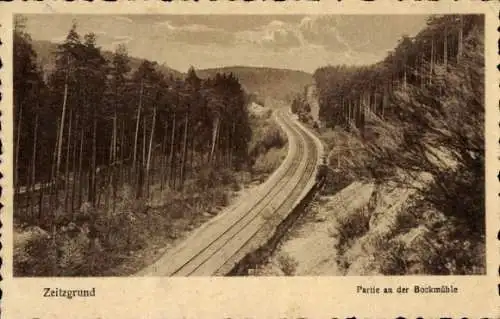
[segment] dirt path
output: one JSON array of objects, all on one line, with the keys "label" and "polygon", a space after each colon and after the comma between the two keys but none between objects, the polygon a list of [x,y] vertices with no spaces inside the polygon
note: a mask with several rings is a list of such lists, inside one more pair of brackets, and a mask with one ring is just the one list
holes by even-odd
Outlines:
[{"label": "dirt path", "polygon": [[373,184],[354,182],[333,196],[320,197],[300,225],[294,229],[278,248],[269,262],[256,271],[255,275],[282,275],[286,274],[302,276],[321,275],[341,275],[336,266],[335,237],[336,215],[342,214],[346,211],[353,211],[366,205],[374,189]]}]

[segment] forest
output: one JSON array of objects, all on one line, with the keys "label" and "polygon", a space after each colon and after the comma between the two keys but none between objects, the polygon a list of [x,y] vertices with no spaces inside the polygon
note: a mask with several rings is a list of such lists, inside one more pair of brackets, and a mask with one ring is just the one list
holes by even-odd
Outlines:
[{"label": "forest", "polygon": [[[350,165],[339,165],[341,154],[330,158],[332,166],[345,172],[331,179],[330,184],[345,184],[345,176],[373,181],[378,189],[389,181],[398,181],[400,186],[419,190],[404,222],[396,226],[400,229],[383,240],[389,242],[408,229],[429,229],[432,233],[426,239],[434,245],[422,247],[419,255],[428,258],[420,262],[424,270],[410,270],[408,266],[414,264],[414,259],[404,257],[412,248],[402,252],[399,244],[387,244],[381,251],[393,250],[390,260],[395,260],[393,264],[381,272],[389,274],[423,273],[442,274],[461,274],[480,273],[484,272],[485,218],[484,193],[484,116],[485,112],[484,81],[484,17],[480,15],[435,15],[428,18],[426,27],[413,37],[404,35],[381,62],[366,66],[328,66],[317,69],[314,74],[321,122],[334,131],[355,138],[356,149],[343,151],[350,154]],[[346,232],[346,238],[340,240],[343,252],[356,237],[360,238],[368,232],[373,222],[369,217],[359,216],[341,224]],[[299,114],[310,109],[305,98],[299,95],[293,102],[295,112]],[[441,221],[430,217],[430,211],[444,217]]]},{"label": "forest", "polygon": [[[287,81],[276,81],[287,72],[270,69],[227,68],[196,71],[193,67],[182,77],[153,61],[132,58],[122,44],[111,54],[98,46],[95,33],[80,35],[76,24],[70,29],[65,40],[56,47],[50,67],[41,63],[22,17],[17,17],[14,33],[14,104],[15,274],[25,276],[52,276],[119,275],[134,273],[163,248],[166,242],[179,238],[178,231],[191,230],[216,214],[219,208],[228,204],[228,189],[237,190],[245,181],[261,180],[278,165],[286,153],[286,139],[270,118],[271,110],[257,105],[275,87],[274,97],[291,98],[278,88],[288,86]],[[329,147],[328,170],[321,192],[332,194],[355,182],[374,185],[367,207],[338,218],[335,248],[339,268],[349,274],[350,266],[372,254],[371,265],[363,264],[364,270],[391,275],[418,274],[481,274],[485,272],[484,135],[484,17],[480,15],[435,15],[428,18],[426,27],[414,36],[404,36],[381,62],[363,66],[336,65],[318,68],[313,74],[314,84],[310,84],[309,74],[293,72],[286,78],[296,82],[293,87],[306,86],[290,103],[291,110],[314,129]],[[405,203],[402,209],[382,205],[390,195]],[[394,218],[383,234],[372,230],[383,219]],[[262,110],[262,118],[251,114],[249,104]],[[319,105],[319,123],[310,114]],[[243,79],[255,91],[247,92],[242,84]]]},{"label": "forest", "polygon": [[[168,189],[186,197],[193,193],[193,180],[203,184],[196,189],[212,194],[211,185],[228,176],[227,171],[246,169],[249,164],[248,150],[252,135],[247,104],[250,97],[243,89],[238,79],[231,73],[217,73],[212,77],[200,79],[192,67],[183,79],[161,72],[156,62],[144,60],[136,69],[132,69],[126,47],[120,44],[109,60],[105,58],[101,49],[96,43],[96,34],[79,35],[76,24],[69,31],[65,40],[56,47],[54,69],[49,73],[38,62],[30,36],[25,30],[25,18],[17,16],[14,33],[14,152],[15,224],[20,228],[33,230],[52,240],[39,241],[34,247],[23,247],[18,252],[15,267],[18,274],[55,275],[95,274],[101,271],[88,258],[104,258],[103,250],[125,251],[133,245],[129,229],[135,216],[124,213],[123,202],[127,200],[144,203],[151,200],[153,192]],[[85,246],[77,243],[76,237],[84,237]],[[35,254],[47,262],[32,261]]]}]

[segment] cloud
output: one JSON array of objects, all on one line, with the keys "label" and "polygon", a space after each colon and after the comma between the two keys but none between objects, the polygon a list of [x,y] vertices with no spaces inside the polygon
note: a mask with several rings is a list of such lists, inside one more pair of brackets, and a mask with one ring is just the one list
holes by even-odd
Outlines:
[{"label": "cloud", "polygon": [[65,41],[67,36],[65,35],[60,35],[62,36],[58,36],[50,39],[50,42],[59,43],[61,43]]},{"label": "cloud", "polygon": [[190,32],[224,32],[224,30],[222,29],[210,27],[206,25],[200,24],[196,24],[174,25],[170,20],[167,20],[163,21],[155,22],[155,25],[162,28],[166,29],[170,31],[176,31],[181,32],[185,31]]},{"label": "cloud", "polygon": [[[325,26],[329,24],[329,28],[325,31],[332,36],[335,32],[338,36],[334,39],[351,50],[362,52],[384,52],[393,48],[404,32],[412,36],[422,29],[425,24],[426,16],[420,15],[397,15],[393,16],[385,15],[343,15],[341,16],[331,17],[329,22],[326,16],[312,17],[313,24]],[[328,41],[327,39],[323,39],[324,44],[328,46]]]},{"label": "cloud", "polygon": [[183,26],[177,28],[185,31],[198,32],[223,32],[223,30],[222,29],[214,28],[204,25],[198,24],[192,24]]},{"label": "cloud", "polygon": [[133,22],[134,21],[130,18],[125,16],[112,16],[113,19],[119,21],[128,23],[132,24]]},{"label": "cloud", "polygon": [[164,21],[154,22],[155,26],[167,29],[168,30],[174,30],[178,29],[176,27],[172,25],[171,21],[167,20],[168,21]]},{"label": "cloud", "polygon": [[269,28],[277,28],[279,29],[287,27],[287,23],[284,22],[280,20],[273,20],[266,26]]},{"label": "cloud", "polygon": [[335,52],[340,52],[349,51],[351,48],[349,44],[341,34],[341,32],[338,27],[339,24],[337,16],[313,16],[311,17],[304,17],[298,27],[302,35],[304,40],[311,44],[323,46]]},{"label": "cloud", "polygon": [[126,35],[116,35],[111,38],[110,46],[115,47],[121,44],[127,44],[131,42],[134,38],[130,36]]},{"label": "cloud", "polygon": [[133,39],[131,36],[127,35],[117,35],[112,37],[114,38],[112,39],[117,40],[125,40],[129,41]]},{"label": "cloud", "polygon": [[303,42],[300,33],[295,29],[294,25],[278,20],[274,20],[263,26],[249,30],[242,31],[237,33],[236,36],[238,43],[243,44],[256,44],[260,46],[276,50],[284,50],[301,46]]},{"label": "cloud", "polygon": [[288,48],[297,47],[301,45],[301,41],[295,32],[289,30],[283,29],[278,30],[273,30],[265,36],[263,37],[261,42],[264,46],[277,49],[283,49]]},{"label": "cloud", "polygon": [[372,60],[373,56],[381,57],[390,49],[396,45],[398,39],[401,35],[402,30],[411,30],[410,34],[421,29],[425,17],[419,16],[410,16],[394,17],[379,15],[362,16],[358,15],[344,15],[340,16],[309,16],[303,18],[298,27],[305,41],[310,44],[322,46],[330,51],[338,53],[340,57],[347,62],[357,63],[360,59],[365,58]]},{"label": "cloud", "polygon": [[199,45],[213,44],[226,45],[234,44],[234,34],[225,30],[211,27],[201,24],[196,24],[174,25],[171,21],[167,20],[165,21],[160,21],[155,23],[158,32],[157,38],[169,41],[182,42],[190,44]]}]

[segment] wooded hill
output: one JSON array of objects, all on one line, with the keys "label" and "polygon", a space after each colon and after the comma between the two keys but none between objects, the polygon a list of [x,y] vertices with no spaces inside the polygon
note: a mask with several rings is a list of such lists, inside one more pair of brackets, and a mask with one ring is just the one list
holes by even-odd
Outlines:
[{"label": "wooded hill", "polygon": [[[360,67],[346,66],[331,66],[319,68],[314,74],[320,108],[320,119],[329,127],[342,131],[347,131],[358,138],[362,147],[349,154],[360,163],[357,168],[363,178],[369,178],[379,186],[388,180],[399,180],[404,176],[403,187],[419,189],[418,198],[410,210],[412,223],[396,227],[408,228],[420,226],[430,229],[433,236],[426,241],[435,243],[433,255],[421,263],[427,273],[442,274],[467,274],[484,271],[485,206],[484,201],[484,120],[485,108],[484,85],[484,17],[480,15],[439,15],[430,17],[425,28],[414,37],[404,36],[383,61],[372,65]],[[426,187],[420,187],[424,173],[432,177]],[[308,109],[300,104],[304,98],[295,100],[295,110]],[[441,220],[430,218],[430,212],[437,212],[445,217]],[[401,265],[409,266],[412,261],[397,257]],[[392,273],[408,271],[398,266],[388,272]],[[364,224],[358,220],[353,220],[349,227]],[[369,229],[368,223],[360,236]],[[396,251],[394,256],[404,256]],[[426,256],[422,249],[419,256]],[[351,242],[354,238],[345,238]]]},{"label": "wooded hill", "polygon": [[413,89],[428,90],[438,90],[428,92],[437,96],[441,95],[444,89],[443,74],[451,68],[460,67],[467,57],[464,51],[466,46],[477,46],[476,40],[471,33],[478,32],[478,28],[483,28],[482,16],[477,15],[463,16],[446,15],[439,17],[430,17],[427,27],[414,37],[403,36],[398,45],[383,61],[374,65],[363,67],[337,66],[325,67],[317,69],[314,74],[314,79],[319,91],[320,115],[321,119],[331,125],[352,123],[362,129],[366,117],[372,114],[382,117],[386,117],[399,111],[394,109],[393,97],[396,90],[409,90]]},{"label": "wooded hill", "polygon": [[162,68],[155,62],[144,60],[134,68],[139,61],[128,56],[126,48],[121,45],[113,54],[104,54],[96,44],[96,36],[92,33],[80,36],[74,24],[63,43],[58,45],[50,60],[55,62],[53,69],[49,74],[36,63],[40,60],[21,19],[16,22],[14,34],[14,152],[15,160],[14,185],[18,196],[16,218],[45,227],[54,225],[56,211],[62,211],[63,217],[70,220],[84,201],[97,208],[104,202],[110,213],[115,211],[117,190],[126,185],[132,186],[135,198],[148,198],[150,186],[154,184],[182,191],[186,178],[202,167],[240,168],[246,165],[248,146],[251,135],[247,107],[247,97],[234,74],[218,74],[201,80],[191,68],[184,79],[177,79],[164,73]]},{"label": "wooded hill", "polygon": [[313,80],[311,74],[301,71],[283,69],[259,67],[253,67],[235,66],[233,67],[228,67],[209,69],[204,69],[198,70],[197,74],[202,78],[212,77],[218,73],[232,73],[238,78],[247,92],[257,94],[261,99],[270,98],[287,101],[292,99],[295,94],[303,91],[304,86],[312,84]]}]

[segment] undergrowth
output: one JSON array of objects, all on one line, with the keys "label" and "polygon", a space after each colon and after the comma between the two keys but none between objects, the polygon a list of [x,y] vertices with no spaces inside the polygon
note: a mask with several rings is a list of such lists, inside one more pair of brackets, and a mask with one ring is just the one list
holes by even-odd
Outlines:
[{"label": "undergrowth", "polygon": [[117,204],[114,210],[94,209],[90,203],[84,203],[78,212],[72,216],[58,210],[54,220],[58,221],[52,228],[22,224],[16,221],[14,238],[15,246],[14,271],[16,276],[86,276],[121,275],[139,270],[143,266],[143,258],[153,244],[165,244],[178,238],[185,232],[192,229],[209,216],[214,215],[223,207],[229,204],[229,193],[240,188],[236,173],[225,169],[218,170],[206,168],[200,172],[200,178],[188,180],[184,193],[153,187],[149,200],[135,200],[130,187],[125,187],[119,191]]},{"label": "undergrowth", "polygon": [[268,112],[261,116],[254,116],[251,118],[254,129],[252,135],[249,148],[249,154],[251,165],[251,171],[254,179],[258,179],[262,182],[269,174],[278,168],[285,158],[287,154],[287,138],[285,134],[272,118],[272,113]]}]

